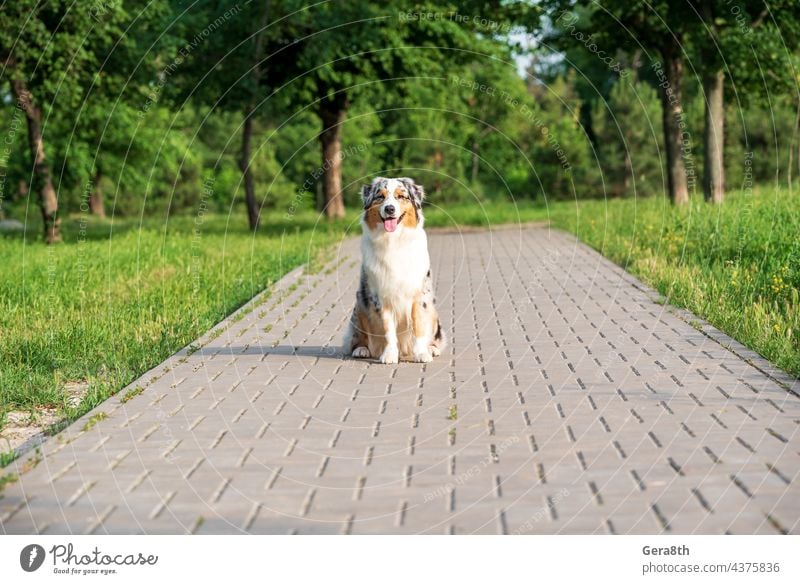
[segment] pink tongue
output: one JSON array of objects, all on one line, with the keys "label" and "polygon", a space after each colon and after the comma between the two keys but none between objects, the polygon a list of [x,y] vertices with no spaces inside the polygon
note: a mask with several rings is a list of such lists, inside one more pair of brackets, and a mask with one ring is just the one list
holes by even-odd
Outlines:
[{"label": "pink tongue", "polygon": [[390,218],[384,220],[384,227],[387,232],[393,232],[397,229],[398,219],[396,218]]}]

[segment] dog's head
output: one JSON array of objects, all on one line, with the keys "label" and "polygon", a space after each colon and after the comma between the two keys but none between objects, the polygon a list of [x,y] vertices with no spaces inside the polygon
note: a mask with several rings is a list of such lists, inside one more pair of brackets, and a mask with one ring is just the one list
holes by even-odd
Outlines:
[{"label": "dog's head", "polygon": [[425,196],[424,189],[409,178],[391,178],[377,177],[368,185],[362,186],[361,193],[364,205],[363,224],[372,232],[386,233],[390,234],[405,229],[413,229],[422,228],[424,220],[422,212],[422,203]]}]

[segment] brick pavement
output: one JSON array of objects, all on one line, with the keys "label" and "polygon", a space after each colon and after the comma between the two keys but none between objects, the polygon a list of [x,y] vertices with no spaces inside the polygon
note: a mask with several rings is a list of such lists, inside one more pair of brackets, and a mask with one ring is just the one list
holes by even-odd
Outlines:
[{"label": "brick pavement", "polygon": [[[7,533],[678,533],[800,533],[800,384],[709,326],[658,301],[654,292],[567,234],[545,228],[457,234],[431,234],[430,245],[440,313],[451,343],[443,355],[429,364],[384,365],[342,358],[338,346],[353,303],[360,258],[355,240],[343,241],[329,267],[314,275],[295,270],[272,289],[43,445],[40,463],[5,488],[0,501],[0,531]],[[30,453],[4,470],[15,473],[32,466]],[[125,401],[134,386],[144,391]]]}]

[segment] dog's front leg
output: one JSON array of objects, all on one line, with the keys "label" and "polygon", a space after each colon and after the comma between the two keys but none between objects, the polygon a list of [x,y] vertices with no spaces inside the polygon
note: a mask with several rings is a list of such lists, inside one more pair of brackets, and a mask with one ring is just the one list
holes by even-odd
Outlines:
[{"label": "dog's front leg", "polygon": [[386,342],[386,345],[380,357],[380,362],[386,364],[391,364],[398,363],[399,359],[399,353],[395,314],[389,309],[384,307],[381,314]]}]

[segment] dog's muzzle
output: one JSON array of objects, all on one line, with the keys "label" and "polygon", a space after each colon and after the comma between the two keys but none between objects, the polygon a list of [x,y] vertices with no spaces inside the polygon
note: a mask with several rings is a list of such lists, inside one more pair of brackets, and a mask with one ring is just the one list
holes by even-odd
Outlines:
[{"label": "dog's muzzle", "polygon": [[382,210],[385,214],[382,218],[385,231],[390,233],[396,230],[400,220],[402,216],[398,218],[395,216],[396,208],[392,205],[388,205]]}]

